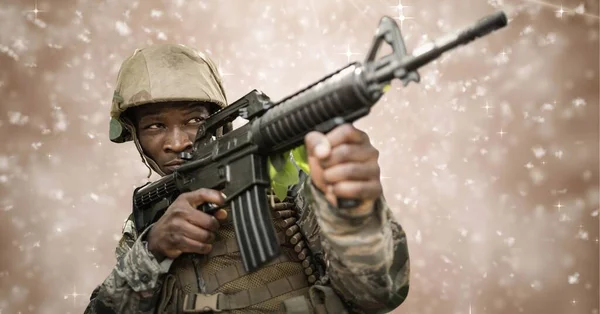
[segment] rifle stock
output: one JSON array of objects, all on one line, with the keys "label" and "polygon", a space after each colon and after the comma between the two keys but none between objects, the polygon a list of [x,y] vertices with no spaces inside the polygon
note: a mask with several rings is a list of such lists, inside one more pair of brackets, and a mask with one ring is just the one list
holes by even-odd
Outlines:
[{"label": "rifle stock", "polygon": [[[410,81],[419,82],[420,78],[417,69],[435,59],[445,52],[505,26],[508,20],[502,11],[479,20],[472,26],[454,34],[448,35],[415,50],[412,55],[408,54],[398,25],[390,17],[382,17],[372,45],[363,63],[352,63],[312,84],[304,89],[276,103],[260,91],[254,90],[227,107],[210,116],[199,129],[192,153],[182,154],[182,158],[191,160],[171,174],[135,190],[133,200],[133,211],[136,228],[141,231],[157,220],[179,194],[201,188],[221,189],[227,196],[226,203],[231,206],[236,237],[246,271],[252,272],[278,255],[279,247],[271,217],[267,196],[270,185],[267,157],[284,152],[303,144],[303,137],[312,130],[327,132],[340,124],[353,122],[369,113],[371,108],[382,97],[384,88],[393,79],[400,79],[405,87]],[[216,130],[238,117],[248,119],[249,123],[218,138],[212,137]],[[392,54],[376,59],[377,52],[384,41],[392,47]],[[356,206],[359,200],[338,199],[339,208]],[[216,209],[204,206],[202,210],[213,213]]]}]

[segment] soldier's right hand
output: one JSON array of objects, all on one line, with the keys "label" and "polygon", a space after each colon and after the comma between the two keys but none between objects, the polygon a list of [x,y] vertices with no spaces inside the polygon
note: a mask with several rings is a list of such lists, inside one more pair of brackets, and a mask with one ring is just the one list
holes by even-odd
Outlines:
[{"label": "soldier's right hand", "polygon": [[206,189],[199,189],[194,191],[181,194],[167,209],[164,214],[152,227],[148,234],[148,249],[157,259],[161,260],[165,257],[172,259],[176,258],[183,253],[189,253],[208,254],[212,249],[212,244],[215,239],[215,233],[220,225],[216,218],[225,219],[227,215],[226,211],[222,209],[218,211],[214,216],[207,214],[196,208],[204,203],[209,202],[218,205],[222,205],[225,199],[222,193],[216,190]]}]

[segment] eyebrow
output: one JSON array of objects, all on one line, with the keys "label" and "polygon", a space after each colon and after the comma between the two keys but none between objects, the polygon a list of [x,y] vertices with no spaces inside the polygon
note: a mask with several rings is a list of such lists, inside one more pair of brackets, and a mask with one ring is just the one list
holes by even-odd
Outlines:
[{"label": "eyebrow", "polygon": [[[181,109],[183,110],[185,115],[188,115],[195,112],[205,114],[208,116],[210,115],[209,109],[199,103],[195,103],[191,102],[184,105],[180,105]],[[152,108],[146,109],[147,111],[142,114],[138,117],[138,122],[142,122],[142,121],[154,119],[158,118],[161,114],[162,108]]]}]

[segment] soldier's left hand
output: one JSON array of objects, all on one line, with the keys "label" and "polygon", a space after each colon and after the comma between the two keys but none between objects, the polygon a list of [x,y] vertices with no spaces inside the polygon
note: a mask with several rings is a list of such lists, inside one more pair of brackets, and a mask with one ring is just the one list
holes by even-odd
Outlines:
[{"label": "soldier's left hand", "polygon": [[316,188],[323,192],[330,203],[337,207],[337,197],[344,198],[358,199],[362,201],[358,208],[351,211],[359,216],[372,212],[374,201],[382,195],[382,185],[380,179],[380,168],[378,162],[379,151],[371,143],[367,134],[357,129],[351,124],[343,124],[333,129],[325,135],[318,132],[311,132],[306,135],[305,139],[311,179]]}]

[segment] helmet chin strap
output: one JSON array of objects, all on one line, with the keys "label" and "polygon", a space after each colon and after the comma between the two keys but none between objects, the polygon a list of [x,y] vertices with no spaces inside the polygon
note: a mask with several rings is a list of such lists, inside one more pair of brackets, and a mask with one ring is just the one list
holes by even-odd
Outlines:
[{"label": "helmet chin strap", "polygon": [[140,143],[137,137],[137,135],[133,135],[133,140],[140,155],[144,164],[148,169],[149,170],[147,178],[149,180],[152,174],[152,171],[154,171],[161,176],[165,176],[166,175],[160,168],[157,163],[144,153]]},{"label": "helmet chin strap", "polygon": [[150,179],[151,176],[153,171],[160,175],[160,176],[164,176],[166,175],[160,168],[154,160],[153,160],[144,153],[138,140],[136,136],[134,136],[133,140],[145,166],[147,167],[149,171],[146,179]]},{"label": "helmet chin strap", "polygon": [[149,173],[147,177],[149,179],[152,173],[152,170],[161,176],[165,176],[166,175],[154,161],[150,158],[144,154],[142,152],[142,158],[144,163],[149,169]]},{"label": "helmet chin strap", "polygon": [[148,169],[147,179],[150,179],[153,171],[162,176],[166,175],[160,168],[157,163],[144,153],[137,135],[135,128],[128,119],[122,119],[123,124],[125,125],[131,135],[133,141],[144,164]]}]

